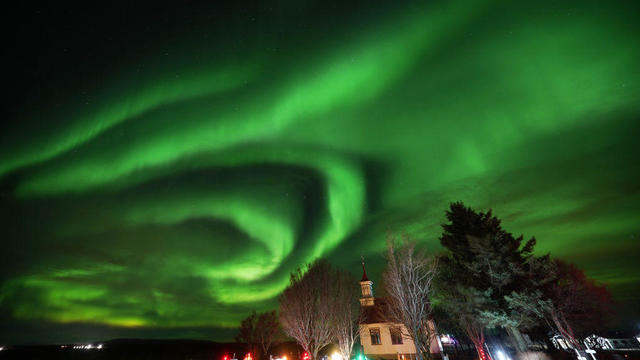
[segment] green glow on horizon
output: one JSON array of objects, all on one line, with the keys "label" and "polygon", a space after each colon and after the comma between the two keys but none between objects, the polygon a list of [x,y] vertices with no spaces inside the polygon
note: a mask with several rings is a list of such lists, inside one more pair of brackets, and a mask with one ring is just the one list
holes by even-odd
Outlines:
[{"label": "green glow on horizon", "polygon": [[[45,254],[15,252],[20,266],[0,283],[0,307],[20,320],[45,320],[57,323],[86,323],[131,328],[210,326],[232,328],[252,310],[270,309],[289,280],[290,271],[318,257],[327,256],[340,265],[356,264],[361,254],[379,254],[386,229],[404,229],[434,250],[447,203],[458,200],[481,209],[493,208],[507,230],[538,238],[538,251],[577,260],[594,276],[615,285],[637,281],[637,265],[628,259],[604,269],[595,263],[638,252],[640,196],[637,142],[640,86],[638,29],[624,4],[587,5],[546,3],[530,5],[496,1],[455,1],[407,8],[336,30],[342,41],[309,41],[302,49],[297,42],[270,56],[246,49],[241,62],[224,58],[213,43],[201,45],[209,58],[198,66],[160,62],[145,78],[117,77],[95,91],[102,97],[97,105],[50,114],[46,108],[33,111],[40,127],[17,124],[9,142],[0,146],[0,179],[5,179],[7,214],[1,235],[30,243],[24,249]],[[61,99],[72,96],[75,89],[61,89]],[[120,74],[136,73],[125,66]]]}]

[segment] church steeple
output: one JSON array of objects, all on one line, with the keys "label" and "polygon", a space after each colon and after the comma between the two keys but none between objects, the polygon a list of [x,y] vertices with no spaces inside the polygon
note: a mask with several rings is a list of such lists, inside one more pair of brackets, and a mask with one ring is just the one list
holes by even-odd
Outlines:
[{"label": "church steeple", "polygon": [[364,259],[362,256],[362,263],[363,275],[361,281],[362,282],[369,281],[368,277],[367,276],[365,266]]},{"label": "church steeple", "polygon": [[369,280],[367,276],[365,266],[364,259],[362,256],[362,264],[363,274],[362,278],[360,282],[362,294],[362,298],[360,300],[361,306],[374,306],[374,299],[373,295],[372,286],[373,282]]}]

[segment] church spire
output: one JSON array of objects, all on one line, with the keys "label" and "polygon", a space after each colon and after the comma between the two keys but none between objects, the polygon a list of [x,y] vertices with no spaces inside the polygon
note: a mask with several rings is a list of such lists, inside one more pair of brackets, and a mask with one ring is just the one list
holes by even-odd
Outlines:
[{"label": "church spire", "polygon": [[366,273],[364,258],[365,257],[361,256],[362,263],[363,275],[361,281],[362,282],[369,281],[369,280]]}]

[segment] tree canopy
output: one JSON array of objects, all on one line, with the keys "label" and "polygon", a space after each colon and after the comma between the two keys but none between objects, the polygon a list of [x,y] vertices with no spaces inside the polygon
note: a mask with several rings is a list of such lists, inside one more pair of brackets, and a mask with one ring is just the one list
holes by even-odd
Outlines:
[{"label": "tree canopy", "polygon": [[350,358],[353,347],[359,336],[359,323],[360,317],[357,281],[351,274],[346,271],[332,267],[327,261],[320,259],[308,265],[305,269],[298,269],[291,274],[290,283],[280,297],[280,317],[283,328],[286,334],[293,338],[315,359],[321,349],[331,343],[336,343],[344,358]]},{"label": "tree canopy", "polygon": [[577,348],[582,347],[575,335],[585,335],[587,329],[592,329],[604,321],[610,295],[606,287],[588,278],[582,270],[573,265],[557,259],[551,259],[550,255],[535,256],[533,252],[536,242],[533,237],[525,242],[523,236],[516,237],[502,228],[501,221],[489,211],[485,212],[476,211],[459,202],[452,203],[446,214],[448,223],[442,225],[441,243],[448,251],[440,259],[440,270],[437,283],[443,307],[456,312],[459,327],[464,330],[475,344],[482,357],[483,327],[502,327],[509,333],[518,351],[526,351],[519,329],[526,329],[545,322],[558,332]]},{"label": "tree canopy", "polygon": [[502,228],[501,220],[492,214],[491,210],[484,212],[476,211],[459,202],[454,202],[446,212],[448,223],[442,225],[443,232],[440,238],[441,244],[448,250],[441,260],[443,275],[439,282],[440,286],[450,297],[447,301],[460,304],[464,310],[464,316],[460,317],[461,326],[478,346],[483,338],[482,328],[499,326],[505,329],[513,339],[516,347],[519,351],[525,351],[523,340],[518,330],[532,326],[537,319],[531,316],[525,316],[510,306],[509,297],[525,294],[534,287],[534,280],[541,280],[532,276],[531,267],[537,258],[532,254],[536,243],[535,237],[525,241],[522,235],[517,237]]}]

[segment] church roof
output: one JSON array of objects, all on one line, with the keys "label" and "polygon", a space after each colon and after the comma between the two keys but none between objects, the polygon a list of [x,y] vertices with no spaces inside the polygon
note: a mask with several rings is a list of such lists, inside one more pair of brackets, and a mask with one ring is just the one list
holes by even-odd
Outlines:
[{"label": "church roof", "polygon": [[384,298],[376,298],[373,306],[361,306],[362,316],[362,323],[364,324],[383,323],[387,322],[386,309],[387,305]]},{"label": "church roof", "polygon": [[[390,321],[389,304],[386,298],[382,297],[376,297],[373,305],[365,306],[361,306],[361,310],[362,316],[361,324],[386,323]],[[433,315],[432,313],[428,315],[428,320],[433,320]]]}]

